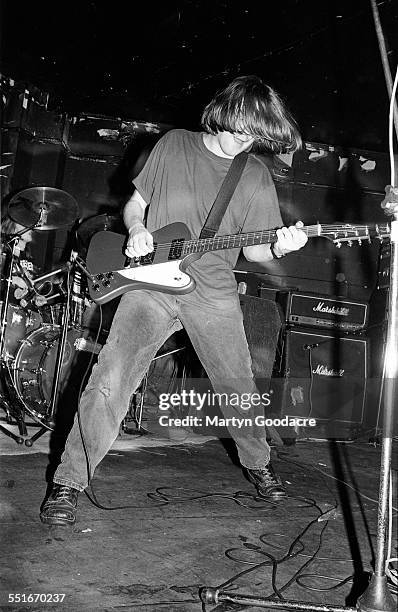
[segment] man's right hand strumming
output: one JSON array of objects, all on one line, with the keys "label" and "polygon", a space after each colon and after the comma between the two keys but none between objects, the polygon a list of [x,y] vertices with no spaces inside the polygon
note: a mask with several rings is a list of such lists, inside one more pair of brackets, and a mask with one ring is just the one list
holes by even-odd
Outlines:
[{"label": "man's right hand strumming", "polygon": [[143,256],[153,251],[153,238],[150,232],[147,230],[142,222],[138,222],[129,228],[129,235],[125,252],[127,256],[131,258]]},{"label": "man's right hand strumming", "polygon": [[127,242],[127,246],[125,252],[127,256],[131,258],[143,256],[153,251],[153,240],[152,236],[143,223],[144,215],[147,204],[139,192],[135,190],[132,196],[126,204],[124,209],[123,216],[125,224],[129,234]]}]

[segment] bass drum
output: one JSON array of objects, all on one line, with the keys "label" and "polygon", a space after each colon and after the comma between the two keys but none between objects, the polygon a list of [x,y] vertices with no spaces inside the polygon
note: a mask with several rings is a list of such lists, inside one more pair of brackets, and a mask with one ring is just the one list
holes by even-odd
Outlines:
[{"label": "bass drum", "polygon": [[[39,419],[46,419],[50,414],[51,402],[55,372],[61,334],[61,330],[59,326],[46,325],[33,331],[23,341],[13,364],[13,382],[17,395],[28,413]],[[63,358],[59,376],[55,416],[57,421],[60,412],[74,415],[76,410],[80,391],[84,388],[96,356],[101,346],[90,341],[87,337],[87,333],[76,329],[69,329],[66,336]]]}]

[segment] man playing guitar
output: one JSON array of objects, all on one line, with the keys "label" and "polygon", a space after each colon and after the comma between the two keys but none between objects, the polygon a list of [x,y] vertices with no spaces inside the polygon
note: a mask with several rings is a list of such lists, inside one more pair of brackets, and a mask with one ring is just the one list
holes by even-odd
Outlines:
[{"label": "man playing guitar", "polygon": [[[248,417],[246,427],[229,426],[229,433],[235,442],[241,463],[250,481],[256,486],[258,494],[270,500],[281,500],[286,494],[284,486],[271,467],[265,428],[255,425],[255,416],[264,412],[264,406],[252,403],[249,409],[228,402],[231,395],[250,397],[258,395],[251,368],[251,360],[233,271],[240,249],[207,252],[188,267],[196,286],[191,292],[181,295],[144,289],[128,291],[122,296],[106,343],[80,401],[80,421],[84,437],[85,449],[77,419],[69,435],[60,465],[55,473],[53,490],[41,513],[41,519],[45,524],[69,525],[75,522],[78,493],[87,487],[96,467],[109,450],[119,431],[119,426],[128,409],[130,397],[142,380],[157,352],[171,334],[184,327],[216,393],[221,394],[220,409],[230,424],[234,417]],[[263,262],[282,257],[303,247],[308,239],[300,224],[283,228],[274,184],[265,163],[255,152],[293,152],[301,146],[301,140],[296,124],[277,93],[255,75],[237,78],[219,92],[206,107],[202,116],[202,133],[179,129],[169,131],[158,141],[141,172],[134,180],[135,191],[123,210],[128,235],[126,255],[131,258],[145,256],[153,250],[153,232],[173,222],[184,222],[194,239],[198,237],[222,182],[235,156],[242,152],[251,152],[218,231],[218,235],[252,232],[262,228],[277,229],[275,242],[243,247],[243,254],[249,261]],[[87,468],[86,451],[90,460],[90,475]]]}]

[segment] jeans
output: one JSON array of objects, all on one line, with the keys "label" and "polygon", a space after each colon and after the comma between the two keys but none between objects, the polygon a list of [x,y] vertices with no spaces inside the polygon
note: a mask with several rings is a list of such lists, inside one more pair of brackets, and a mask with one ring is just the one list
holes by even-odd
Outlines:
[{"label": "jeans", "polygon": [[[238,298],[220,301],[217,308],[210,304],[197,302],[195,292],[180,296],[142,290],[135,290],[123,295],[117,309],[107,341],[100,353],[80,402],[80,425],[77,414],[66,443],[62,458],[54,477],[55,483],[71,486],[81,491],[87,486],[93,475],[96,467],[108,452],[118,435],[121,423],[128,411],[131,397],[140,384],[150,365],[151,361],[170,335],[184,327],[216,393],[252,394],[257,392],[251,368],[251,359],[243,325],[243,317]],[[264,409],[262,405],[243,410],[238,406],[232,406],[220,401],[220,409],[224,416],[250,417],[254,425],[240,428],[230,425],[228,430],[236,445],[241,464],[250,469],[261,469],[270,462],[270,450],[266,440],[265,427],[255,424],[254,414],[264,415]],[[84,438],[84,446],[82,442],[81,430]]]}]

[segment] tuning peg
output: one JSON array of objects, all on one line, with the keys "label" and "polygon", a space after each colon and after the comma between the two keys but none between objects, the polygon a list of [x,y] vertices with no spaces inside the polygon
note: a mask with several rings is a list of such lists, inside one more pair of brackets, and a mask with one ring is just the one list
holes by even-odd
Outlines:
[{"label": "tuning peg", "polygon": [[352,240],[348,240],[347,243],[349,247],[352,247]]},{"label": "tuning peg", "polygon": [[335,244],[336,248],[339,248],[340,249],[342,245],[340,241],[336,241]]}]

